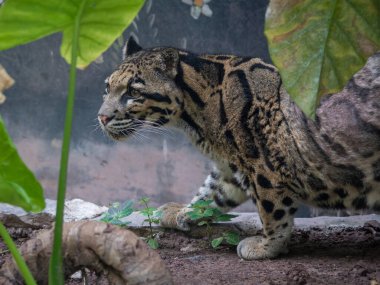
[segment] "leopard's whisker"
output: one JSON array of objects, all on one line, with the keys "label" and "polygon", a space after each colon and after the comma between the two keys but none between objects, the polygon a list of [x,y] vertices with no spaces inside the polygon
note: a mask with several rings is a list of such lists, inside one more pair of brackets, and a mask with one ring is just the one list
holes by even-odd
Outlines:
[{"label": "leopard's whisker", "polygon": [[134,130],[133,134],[132,132],[132,137],[141,143],[145,143],[147,139],[148,140],[151,139],[147,137],[142,135],[139,131]]},{"label": "leopard's whisker", "polygon": [[92,133],[97,132],[95,131],[102,130],[103,132],[101,125],[98,123],[90,126],[89,127],[93,128],[91,132]]},{"label": "leopard's whisker", "polygon": [[162,134],[167,135],[171,137],[174,135],[173,131],[166,127],[161,125],[158,123],[149,121],[137,120],[137,122],[135,122],[141,126],[142,126],[142,130],[152,132],[159,134]]},{"label": "leopard's whisker", "polygon": [[145,127],[141,129],[140,132],[153,133],[153,134],[164,135],[171,137],[172,137],[174,136],[170,133],[169,133],[162,129],[154,128]]}]

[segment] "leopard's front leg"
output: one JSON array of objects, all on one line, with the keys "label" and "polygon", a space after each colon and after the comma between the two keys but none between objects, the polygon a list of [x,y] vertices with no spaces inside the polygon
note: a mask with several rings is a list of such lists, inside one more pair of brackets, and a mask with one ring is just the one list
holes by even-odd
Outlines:
[{"label": "leopard's front leg", "polygon": [[234,166],[230,164],[218,164],[207,178],[204,183],[199,189],[197,194],[188,205],[184,205],[175,203],[167,203],[159,208],[162,212],[160,225],[169,228],[174,228],[185,231],[190,230],[190,224],[193,222],[186,213],[193,210],[190,206],[200,200],[213,200],[212,204],[209,206],[220,209],[224,213],[246,201],[249,197],[248,194],[250,186],[248,180],[244,175],[240,174]]},{"label": "leopard's front leg", "polygon": [[263,227],[263,236],[248,237],[240,242],[237,248],[237,252],[240,258],[247,260],[271,258],[277,257],[280,253],[287,253],[287,244],[290,238],[291,233],[294,221],[294,215],[297,210],[298,204],[294,198],[293,193],[284,189],[267,189],[259,188],[256,192],[255,196],[259,213]]}]

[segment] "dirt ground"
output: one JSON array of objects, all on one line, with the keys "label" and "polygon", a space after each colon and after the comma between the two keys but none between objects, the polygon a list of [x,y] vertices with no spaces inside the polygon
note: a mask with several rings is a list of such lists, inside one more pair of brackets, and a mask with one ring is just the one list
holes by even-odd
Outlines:
[{"label": "dirt ground", "polygon": [[[177,234],[166,234],[161,243],[163,247],[159,252],[172,273],[175,284],[304,284],[372,284],[376,284],[375,279],[380,284],[380,241],[375,239],[373,234],[365,229],[356,230],[346,229],[334,233],[328,234],[317,229],[308,232],[298,230],[294,232],[289,254],[274,260],[252,261],[243,261],[238,258],[234,248],[225,248],[218,250],[204,249],[199,241],[192,240]],[[185,248],[195,251],[183,253]],[[206,242],[202,244],[208,247]]]},{"label": "dirt ground", "polygon": [[[376,222],[368,222],[363,228],[346,228],[323,231],[317,227],[310,230],[295,230],[292,237],[289,254],[273,260],[251,261],[243,261],[238,258],[233,247],[224,246],[216,250],[212,249],[207,239],[198,239],[190,238],[179,232],[167,231],[160,234],[159,242],[160,246],[159,253],[171,272],[175,284],[181,285],[222,284],[316,284],[374,285],[380,284],[380,224]],[[11,234],[20,244],[35,234],[30,230],[24,230],[10,229]],[[4,245],[0,240],[0,266],[4,263],[4,259],[9,255]],[[88,284],[108,284],[104,282],[96,283],[96,276],[90,273]],[[67,285],[83,284],[83,280],[67,280]]]}]

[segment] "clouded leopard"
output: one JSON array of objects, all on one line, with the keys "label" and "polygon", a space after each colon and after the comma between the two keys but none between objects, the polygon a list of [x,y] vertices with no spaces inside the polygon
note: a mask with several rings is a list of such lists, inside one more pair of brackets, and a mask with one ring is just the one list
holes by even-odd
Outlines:
[{"label": "clouded leopard", "polygon": [[[104,131],[112,138],[118,140],[124,139],[148,124],[156,126],[169,125],[183,130],[201,151],[215,161],[215,170],[208,176],[191,203],[201,199],[213,199],[213,206],[226,212],[251,198],[256,203],[263,226],[263,235],[246,238],[237,247],[238,256],[245,259],[273,258],[285,252],[299,203],[305,203],[320,207],[340,209],[348,208],[380,210],[380,53],[376,54],[358,74],[351,79],[343,91],[325,98],[316,112],[315,121],[308,119],[292,101],[283,86],[277,68],[257,58],[241,57],[230,55],[198,55],[173,48],[161,48],[143,49],[132,38],[127,42],[124,61],[108,78],[104,102],[99,111],[98,119]],[[169,203],[161,207],[164,211],[162,225],[183,230],[189,230],[188,207]]]}]

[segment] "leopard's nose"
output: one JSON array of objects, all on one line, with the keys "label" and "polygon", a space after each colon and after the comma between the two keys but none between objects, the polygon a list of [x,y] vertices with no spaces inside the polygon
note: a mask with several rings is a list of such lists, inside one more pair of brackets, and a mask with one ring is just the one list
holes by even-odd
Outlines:
[{"label": "leopard's nose", "polygon": [[112,120],[114,116],[110,117],[109,117],[106,115],[99,114],[98,117],[102,124],[105,126]]}]

